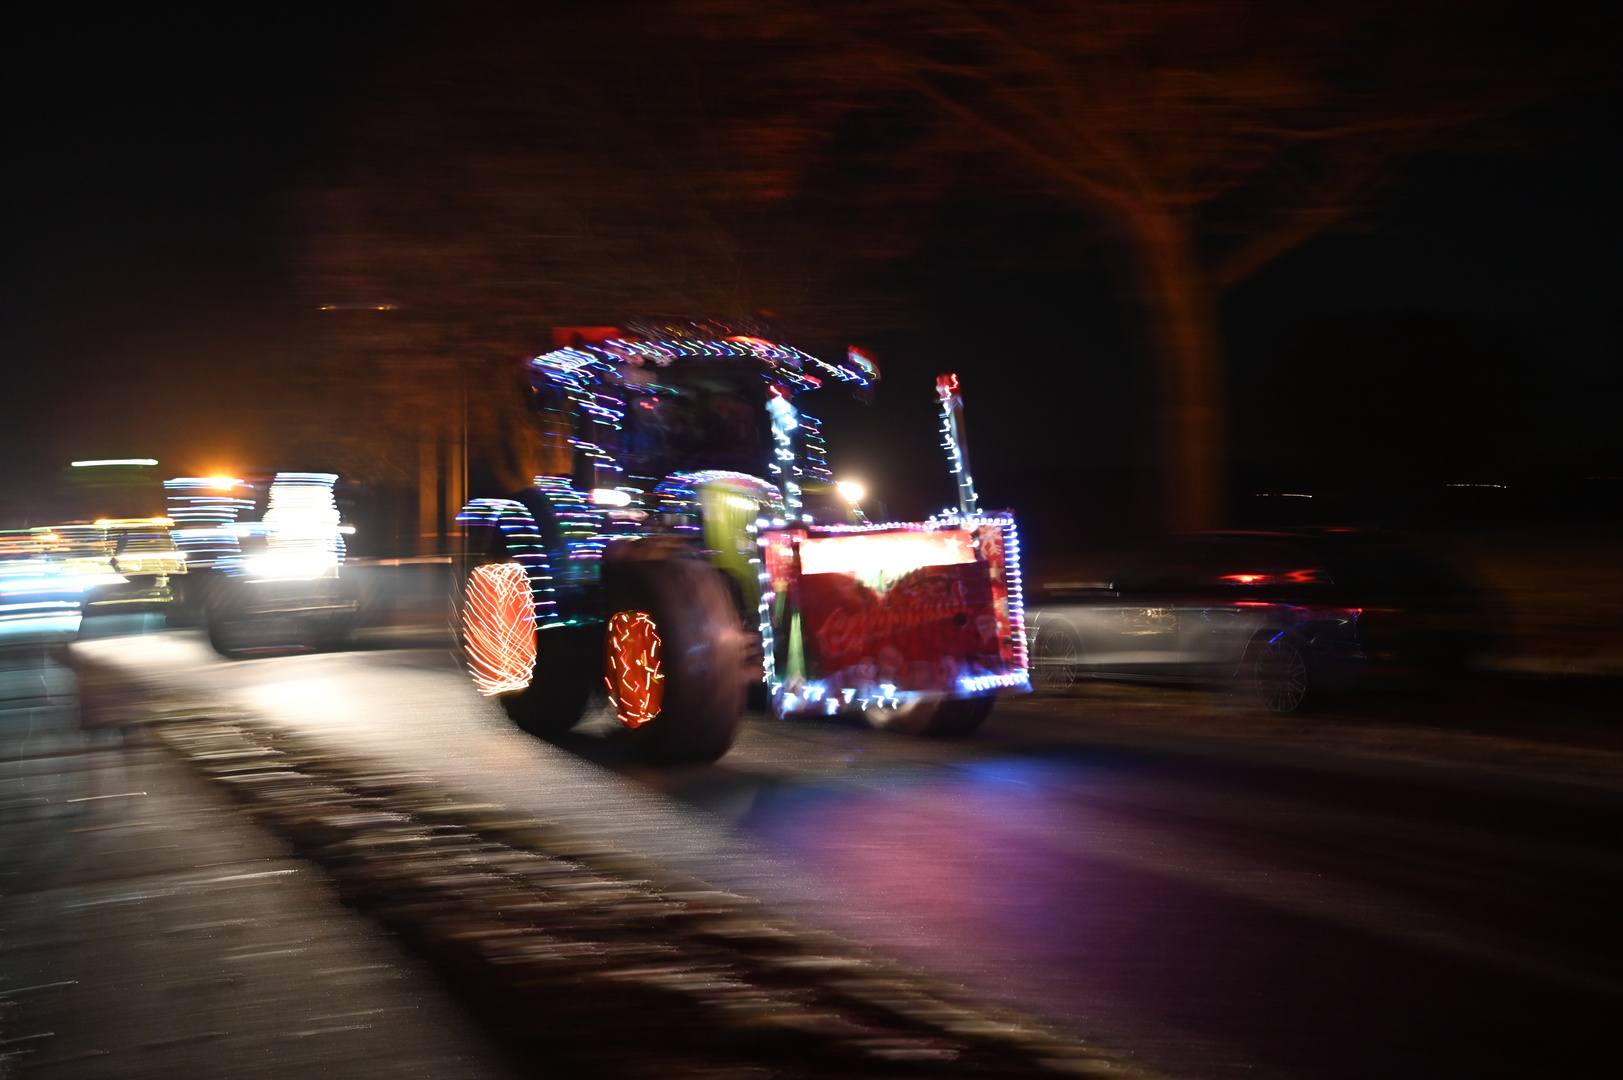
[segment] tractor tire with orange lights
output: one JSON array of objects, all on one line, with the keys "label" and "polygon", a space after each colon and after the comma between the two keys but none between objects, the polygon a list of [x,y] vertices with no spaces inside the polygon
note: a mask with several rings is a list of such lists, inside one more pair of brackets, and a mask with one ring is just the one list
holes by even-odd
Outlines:
[{"label": "tractor tire with orange lights", "polygon": [[640,759],[669,764],[714,761],[728,751],[735,737],[746,697],[747,645],[735,606],[721,573],[699,559],[679,557],[605,562],[604,571],[607,605],[603,670],[610,706],[622,724],[620,738]]},{"label": "tractor tire with orange lights", "polygon": [[465,576],[460,604],[459,641],[476,686],[487,696],[495,696],[516,727],[543,738],[568,732],[581,718],[594,688],[595,654],[592,641],[577,627],[537,630],[533,614],[533,601],[527,576],[518,562],[494,561],[474,565]]}]

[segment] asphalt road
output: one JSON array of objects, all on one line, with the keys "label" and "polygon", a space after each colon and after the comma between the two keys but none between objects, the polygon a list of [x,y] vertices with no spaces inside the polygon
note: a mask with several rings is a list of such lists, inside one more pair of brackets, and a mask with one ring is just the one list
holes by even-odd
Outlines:
[{"label": "asphalt road", "polygon": [[40,649],[15,646],[0,650],[0,1078],[20,1075],[47,1080],[168,1080],[176,1076],[268,1080],[315,1074],[357,1080],[505,1080],[528,1074],[503,1054],[435,978],[370,919],[333,901],[321,870],[291,855],[285,842],[234,812],[232,800],[150,740],[80,723],[74,672]]},{"label": "asphalt road", "polygon": [[1393,704],[1405,728],[1334,718],[1261,722],[1190,695],[1084,690],[1069,698],[1002,703],[975,737],[934,743],[830,722],[749,721],[736,749],[716,766],[655,773],[624,761],[593,727],[554,746],[513,731],[498,709],[476,697],[444,649],[397,649],[227,662],[215,659],[194,632],[86,641],[75,647],[96,661],[130,666],[187,695],[205,694],[345,753],[361,755],[633,849],[959,982],[978,994],[1044,1015],[1178,1077],[1623,1076],[1623,965],[1616,897],[1623,882],[1623,785],[1615,751],[1552,750],[1512,738],[1477,738],[1415,725],[1416,705]]}]

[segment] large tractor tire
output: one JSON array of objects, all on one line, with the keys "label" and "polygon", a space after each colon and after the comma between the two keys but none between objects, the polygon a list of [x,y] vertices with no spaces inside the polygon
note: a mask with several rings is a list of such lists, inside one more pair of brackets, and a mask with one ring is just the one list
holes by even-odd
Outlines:
[{"label": "large tractor tire", "polygon": [[598,664],[594,643],[582,631],[543,631],[538,637],[534,680],[526,690],[500,697],[501,704],[516,726],[527,732],[543,737],[563,734],[575,727],[586,711],[592,693],[598,684],[595,677]]},{"label": "large tractor tire", "polygon": [[464,653],[476,686],[486,695],[495,696],[518,728],[542,737],[560,735],[580,721],[594,685],[598,662],[594,649],[582,643],[582,633],[572,628],[554,628],[537,633],[529,584],[523,568],[514,561],[480,563],[469,571],[461,603],[460,635]]},{"label": "large tractor tire", "polygon": [[604,565],[607,613],[603,650],[603,669],[611,707],[623,726],[623,741],[639,758],[664,764],[710,762],[725,754],[735,738],[746,695],[746,643],[733,600],[720,572],[700,560],[678,557],[619,561]]}]

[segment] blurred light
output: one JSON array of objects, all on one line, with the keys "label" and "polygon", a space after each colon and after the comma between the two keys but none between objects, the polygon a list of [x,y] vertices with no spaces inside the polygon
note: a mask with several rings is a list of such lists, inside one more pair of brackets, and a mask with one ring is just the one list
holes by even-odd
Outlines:
[{"label": "blurred light", "polygon": [[769,393],[766,404],[770,418],[774,445],[773,455],[769,462],[769,466],[781,492],[787,515],[791,518],[799,518],[801,510],[801,497],[800,488],[793,478],[799,471],[795,464],[796,458],[792,434],[799,425],[796,409],[776,384],[769,384]]},{"label": "blurred light", "polygon": [[332,560],[320,551],[291,550],[244,555],[241,565],[249,577],[260,580],[276,579],[285,580],[315,579],[324,575],[332,565]]},{"label": "blurred light", "polygon": [[1025,670],[1004,674],[965,676],[957,680],[960,690],[967,693],[983,693],[988,690],[1000,688],[1029,688],[1029,676]]},{"label": "blurred light", "polygon": [[252,496],[252,488],[242,480],[224,476],[180,477],[164,481],[164,485],[170,518],[177,524],[173,534],[176,545],[182,550],[189,566],[197,568],[234,568],[241,553],[238,539],[234,533],[239,518],[253,510],[255,499],[239,497],[238,491]]},{"label": "blurred light", "polygon": [[243,555],[239,566],[252,579],[312,579],[336,574],[345,552],[333,487],[338,477],[327,473],[278,472],[270,488],[268,506],[260,525],[239,523],[231,528],[240,535],[263,535],[266,550]]},{"label": "blurred light", "polygon": [[592,491],[591,500],[596,505],[603,506],[624,507],[629,505],[632,501],[632,495],[628,492],[619,489],[603,488],[597,488]]},{"label": "blurred light", "polygon": [[1238,573],[1219,576],[1221,581],[1239,584],[1277,585],[1286,584],[1323,584],[1327,581],[1317,568],[1304,568],[1274,573]]},{"label": "blurred light", "polygon": [[960,383],[956,374],[941,374],[936,381],[936,388],[941,408],[941,425],[940,433],[943,437],[943,448],[947,450],[951,469],[958,489],[959,501],[958,511],[962,514],[978,513],[978,499],[970,473],[963,431],[963,403]]},{"label": "blurred light", "polygon": [[913,531],[830,537],[807,538],[799,545],[804,574],[853,573],[860,578],[897,576],[920,567],[972,563],[976,561],[974,545],[967,531],[955,529],[929,533]]},{"label": "blurred light", "polygon": [[858,482],[841,480],[836,483],[836,487],[840,494],[846,501],[854,504],[859,503],[864,499],[866,494],[864,486]]},{"label": "blurred light", "polygon": [[879,379],[880,373],[878,362],[871,353],[855,346],[849,346],[847,350],[847,359],[851,366],[867,381],[875,381]]},{"label": "blurred light", "polygon": [[662,709],[663,689],[663,673],[661,667],[661,641],[652,618],[643,611],[619,611],[611,616],[606,631],[606,684],[610,702],[621,722],[633,729],[654,719]]},{"label": "blurred light", "polygon": [[465,648],[470,672],[479,694],[490,696],[524,690],[532,680],[536,657],[535,611],[529,579],[523,567],[512,561],[477,566],[470,574],[464,620]]},{"label": "blurred light", "polygon": [[139,459],[102,459],[75,461],[71,462],[71,467],[124,466],[156,466],[159,462],[155,459],[141,458]]}]

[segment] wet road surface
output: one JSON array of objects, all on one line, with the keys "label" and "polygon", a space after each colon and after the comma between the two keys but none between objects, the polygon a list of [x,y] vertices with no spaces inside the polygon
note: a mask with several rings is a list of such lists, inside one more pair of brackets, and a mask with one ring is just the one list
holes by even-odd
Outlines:
[{"label": "wet road surface", "polygon": [[1623,881],[1623,798],[1612,751],[1567,752],[1558,769],[1515,740],[1490,741],[1438,762],[1427,732],[1410,740],[1313,729],[1313,720],[1256,722],[1189,697],[1101,695],[1002,704],[974,738],[926,742],[833,723],[750,721],[736,750],[716,766],[657,773],[627,764],[590,731],[550,746],[512,730],[498,709],[474,697],[444,649],[364,652],[218,662],[194,634],[171,633],[80,644],[86,655],[164,680],[175,690],[216,695],[272,725],[434,778],[450,787],[605,838],[726,887],[761,896],[809,923],[831,929],[1102,1040],[1174,1075],[1294,1077],[1620,1075],[1623,972],[1615,898]]}]

